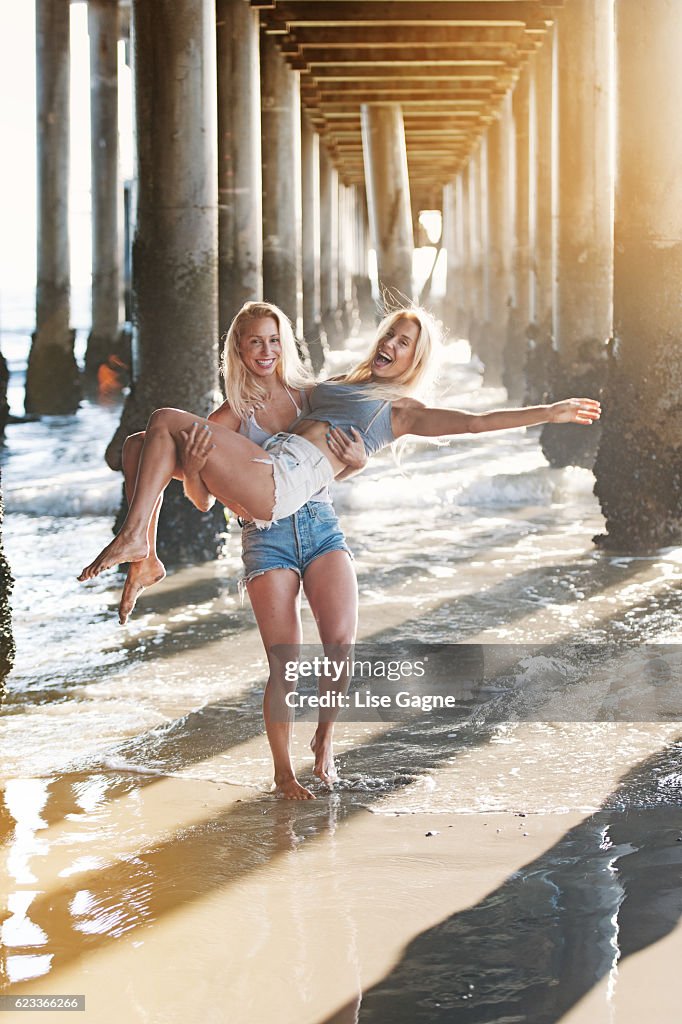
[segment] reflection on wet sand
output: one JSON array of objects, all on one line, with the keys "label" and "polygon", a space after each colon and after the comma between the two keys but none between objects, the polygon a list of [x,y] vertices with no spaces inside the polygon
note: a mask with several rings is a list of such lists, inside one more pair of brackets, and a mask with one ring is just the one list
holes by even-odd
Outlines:
[{"label": "reflection on wet sand", "polygon": [[[197,784],[166,778],[129,795],[131,800],[105,801],[103,779],[79,790],[88,810],[68,817],[47,842],[39,840],[46,787],[17,787],[9,802],[16,829],[9,839],[8,866],[16,886],[3,926],[6,975],[16,991],[86,991],[97,1020],[135,1019],[136,1008],[164,1005],[164,1019],[206,1020],[206,1006],[221,1004],[232,1020],[336,1021],[425,1021],[557,1021],[604,979],[603,1004],[628,1021],[626,959],[671,935],[679,924],[682,859],[682,815],[660,805],[656,781],[679,767],[680,742],[631,770],[607,802],[628,810],[603,810],[582,820],[577,815],[375,815],[337,795],[305,807],[254,799],[233,787],[203,787],[204,807],[196,807]],[[124,971],[125,983],[114,991],[106,980],[113,971]],[[263,970],[270,980],[267,988],[253,983]],[[157,840],[147,846],[145,829],[155,831]]]},{"label": "reflection on wet sand", "polygon": [[[672,948],[679,954],[682,907],[682,808],[659,807],[655,781],[661,770],[679,769],[681,741],[628,772],[608,802],[622,804],[635,791],[640,802],[643,788],[649,788],[650,807],[637,806],[625,812],[601,811],[568,830],[557,843],[517,871],[475,906],[454,914],[410,943],[399,963],[380,983],[363,994],[360,1024],[467,1020],[481,1024],[497,1024],[511,1020],[552,1023],[570,1019],[592,1020],[593,1007],[583,1016],[564,1016],[596,986],[605,981],[603,1005],[611,1019],[638,1019],[628,1007],[629,985],[620,993],[620,976],[628,959],[679,930]],[[673,1020],[653,1012],[644,1019]]]}]

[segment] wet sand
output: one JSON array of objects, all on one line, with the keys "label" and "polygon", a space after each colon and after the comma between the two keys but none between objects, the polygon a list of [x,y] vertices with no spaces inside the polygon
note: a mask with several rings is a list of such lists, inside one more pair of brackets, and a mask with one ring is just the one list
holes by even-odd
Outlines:
[{"label": "wet sand", "polygon": [[[9,886],[3,912],[5,990],[15,994],[85,994],[86,1014],[65,1013],[67,1021],[190,1021],[311,1024],[519,1021],[634,1024],[677,1021],[679,1000],[676,966],[682,953],[682,815],[679,806],[681,731],[678,724],[606,723],[519,723],[451,738],[415,733],[413,749],[396,723],[346,723],[338,729],[344,779],[338,791],[304,805],[275,801],[266,791],[267,756],[256,696],[238,680],[263,674],[263,661],[248,609],[234,608],[240,634],[226,700],[192,711],[191,681],[215,674],[225,662],[224,641],[173,651],[173,675],[188,685],[148,701],[165,722],[113,745],[104,737],[82,753],[89,769],[68,768],[31,780],[13,778],[4,786],[3,850]],[[417,598],[421,614],[434,617],[441,602],[426,580],[423,587],[397,588],[363,617],[363,638],[407,632]],[[156,617],[167,624],[175,597],[187,586],[210,589],[215,566],[179,572],[156,590],[139,636],[146,639]],[[152,663],[119,672],[117,700],[141,696]],[[310,783],[309,723],[296,726],[296,757]],[[646,562],[627,578],[631,595],[657,572]],[[672,779],[661,807],[657,780]],[[478,580],[494,572],[494,551]],[[555,620],[555,639],[570,628]]]},{"label": "wet sand", "polygon": [[[112,775],[98,781],[115,792],[92,812],[73,813],[73,790],[97,784],[94,777],[61,781],[64,818],[32,835],[25,820],[22,837],[10,842],[15,872],[24,851],[24,875],[3,925],[8,971],[18,970],[18,957],[51,956],[48,976],[11,987],[12,994],[85,993],[86,1018],[107,1024],[116,1021],[343,1022],[360,1021],[567,1021],[585,1023],[675,1021],[679,997],[676,966],[682,952],[679,906],[669,899],[682,869],[682,845],[666,814],[656,810],[583,816],[576,814],[374,814],[335,795],[304,806],[255,798],[247,789],[161,778],[139,788],[139,778]],[[33,923],[33,935],[18,923],[24,910]],[[57,794],[50,801],[52,816],[60,811]],[[83,1014],[66,1014],[65,1020],[83,1021]]]}]

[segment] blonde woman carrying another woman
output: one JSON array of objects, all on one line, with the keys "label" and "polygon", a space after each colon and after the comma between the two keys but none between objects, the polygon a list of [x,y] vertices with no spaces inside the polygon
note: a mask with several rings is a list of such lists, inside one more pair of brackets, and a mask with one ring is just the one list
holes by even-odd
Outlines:
[{"label": "blonde woman carrying another woman", "polygon": [[[248,592],[266,653],[279,645],[299,646],[302,636],[300,605],[301,589],[306,594],[323,646],[351,650],[357,627],[357,584],[352,558],[326,488],[320,489],[295,513],[275,523],[269,531],[258,530],[245,509],[231,506],[243,518],[242,535],[243,582]],[[186,496],[200,509],[207,511],[215,500],[200,478],[213,444],[211,429],[215,424],[240,434],[260,446],[277,431],[285,429],[307,406],[307,395],[313,384],[298,355],[291,325],[282,311],[270,303],[248,302],[232,321],[225,343],[223,363],[227,399],[200,428],[198,420],[180,433],[174,477],[183,480]],[[314,795],[297,781],[291,757],[291,725],[274,707],[283,686],[279,664],[269,655],[270,671],[264,697],[264,717],[273,759],[275,793],[286,798],[311,799]],[[148,531],[149,553],[145,559],[130,564],[119,609],[120,621],[125,624],[141,591],[164,577],[165,570],[154,549],[160,501],[156,504]],[[337,777],[332,747],[333,717],[321,715],[311,746],[315,757],[314,773],[324,784],[333,784]],[[123,462],[128,500],[132,502],[145,433],[129,436],[123,447]],[[349,474],[365,465],[366,459],[363,443],[337,431],[331,442]]]}]

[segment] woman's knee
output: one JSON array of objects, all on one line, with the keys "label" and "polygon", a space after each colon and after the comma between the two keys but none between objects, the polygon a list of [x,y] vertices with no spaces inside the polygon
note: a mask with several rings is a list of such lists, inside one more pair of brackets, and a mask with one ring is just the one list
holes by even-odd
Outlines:
[{"label": "woman's knee", "polygon": [[340,623],[332,628],[328,626],[318,626],[318,631],[320,635],[320,639],[326,650],[329,649],[337,652],[337,657],[344,658],[350,654],[355,643],[356,637],[356,625],[355,621],[344,623]]},{"label": "woman's knee", "polygon": [[169,429],[175,424],[179,410],[171,408],[164,407],[154,411],[150,417],[147,426],[147,430]]},{"label": "woman's knee", "polygon": [[132,460],[138,456],[144,443],[145,435],[144,430],[130,435],[125,440],[122,449],[122,459],[124,464],[128,461]]}]

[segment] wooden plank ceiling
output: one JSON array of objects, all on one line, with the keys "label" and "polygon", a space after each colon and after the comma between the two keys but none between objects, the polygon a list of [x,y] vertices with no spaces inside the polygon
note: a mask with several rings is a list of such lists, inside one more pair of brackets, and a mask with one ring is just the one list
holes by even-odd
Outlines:
[{"label": "wooden plank ceiling", "polygon": [[562,0],[327,0],[250,0],[259,11],[264,32],[275,35],[286,59],[300,74],[302,103],[329,150],[344,184],[364,182],[359,106],[373,102],[398,102],[403,108],[409,173],[414,199],[430,205],[428,194],[436,195],[463,165],[532,52],[540,46]]}]

